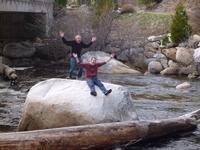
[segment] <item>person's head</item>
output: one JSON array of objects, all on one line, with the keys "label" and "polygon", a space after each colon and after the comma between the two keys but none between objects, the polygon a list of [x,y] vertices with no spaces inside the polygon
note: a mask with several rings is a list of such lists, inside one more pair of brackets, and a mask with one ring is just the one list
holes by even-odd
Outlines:
[{"label": "person's head", "polygon": [[90,60],[90,64],[95,65],[96,63],[96,59],[97,61],[96,57],[91,57]]},{"label": "person's head", "polygon": [[82,39],[80,35],[76,35],[75,38],[76,43],[81,43]]}]

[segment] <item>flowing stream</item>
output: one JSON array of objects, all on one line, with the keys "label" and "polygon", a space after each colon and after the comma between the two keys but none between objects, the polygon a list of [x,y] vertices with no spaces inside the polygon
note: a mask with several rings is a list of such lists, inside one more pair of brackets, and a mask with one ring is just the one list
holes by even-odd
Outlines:
[{"label": "flowing stream", "polygon": [[[181,78],[173,77],[151,76],[142,76],[120,75],[105,75],[103,74],[99,77],[104,81],[122,85],[128,87],[135,102],[136,109],[140,120],[147,120],[164,119],[179,116],[186,113],[193,111],[200,108],[200,81],[196,80],[191,80],[192,88],[184,90],[179,90],[174,87],[179,84],[188,80]],[[24,102],[29,88],[38,82],[44,80],[51,78],[62,78],[66,77],[66,73],[65,68],[61,67],[57,67],[52,67],[40,68],[34,69],[30,69],[22,71],[18,71],[19,78],[19,82],[17,86],[10,87],[9,82],[4,81],[0,78],[0,132],[8,132],[15,131],[17,127],[20,117]],[[155,141],[142,144],[129,145],[123,146],[118,149],[143,150],[200,150],[200,129],[198,128],[197,130],[191,133],[188,133],[168,138],[164,138]]]}]

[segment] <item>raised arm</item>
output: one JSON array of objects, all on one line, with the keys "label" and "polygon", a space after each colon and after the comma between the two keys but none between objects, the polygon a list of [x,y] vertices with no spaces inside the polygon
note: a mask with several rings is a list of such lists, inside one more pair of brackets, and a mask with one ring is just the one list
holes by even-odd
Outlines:
[{"label": "raised arm", "polygon": [[111,54],[108,60],[104,61],[105,62],[98,63],[98,66],[101,66],[107,63],[113,59],[114,58],[114,54]]},{"label": "raised arm", "polygon": [[106,62],[107,63],[113,59],[114,58],[114,54],[111,54],[110,57]]},{"label": "raised arm", "polygon": [[73,58],[74,56],[78,64],[79,65],[84,68],[88,67],[87,66],[87,64],[81,63],[77,55],[78,54],[73,53]]},{"label": "raised arm", "polygon": [[90,43],[86,44],[82,42],[82,44],[83,48],[88,48],[96,41],[96,37],[93,37]]},{"label": "raised arm", "polygon": [[68,41],[64,38],[65,34],[64,32],[60,31],[59,33],[61,38],[62,38],[63,43],[69,46],[72,46],[73,45],[73,41]]}]

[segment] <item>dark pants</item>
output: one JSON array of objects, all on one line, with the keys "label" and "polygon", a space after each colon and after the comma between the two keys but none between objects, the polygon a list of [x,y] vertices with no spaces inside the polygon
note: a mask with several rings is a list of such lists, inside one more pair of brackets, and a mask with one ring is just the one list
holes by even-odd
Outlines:
[{"label": "dark pants", "polygon": [[[78,76],[79,78],[82,77],[83,69],[77,65],[76,59],[72,56],[70,58],[70,64],[69,75],[71,78],[75,76]],[[76,74],[76,70],[78,69],[78,74]],[[81,61],[80,57],[79,60]]]},{"label": "dark pants", "polygon": [[107,92],[107,90],[103,84],[97,77],[93,77],[93,78],[87,80],[87,83],[89,87],[91,92],[95,92],[95,85],[99,87],[102,92],[105,93]]}]

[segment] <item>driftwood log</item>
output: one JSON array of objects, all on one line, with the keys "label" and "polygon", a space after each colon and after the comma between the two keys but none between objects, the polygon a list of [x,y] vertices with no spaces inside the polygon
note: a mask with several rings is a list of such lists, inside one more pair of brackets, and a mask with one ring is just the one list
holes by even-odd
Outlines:
[{"label": "driftwood log", "polygon": [[157,138],[181,132],[192,131],[197,127],[198,121],[200,118],[200,110],[199,110],[192,113],[179,117],[171,119],[162,120],[154,121],[139,121],[129,122],[111,123],[91,125],[72,127],[61,128],[41,130],[36,131],[9,133],[0,134],[0,150],[69,150],[88,149],[92,149],[101,148],[118,144],[123,144]]},{"label": "driftwood log", "polygon": [[12,68],[4,64],[1,64],[0,62],[0,75],[2,75],[9,79],[10,80],[16,80],[17,78],[16,72],[15,69]]}]

